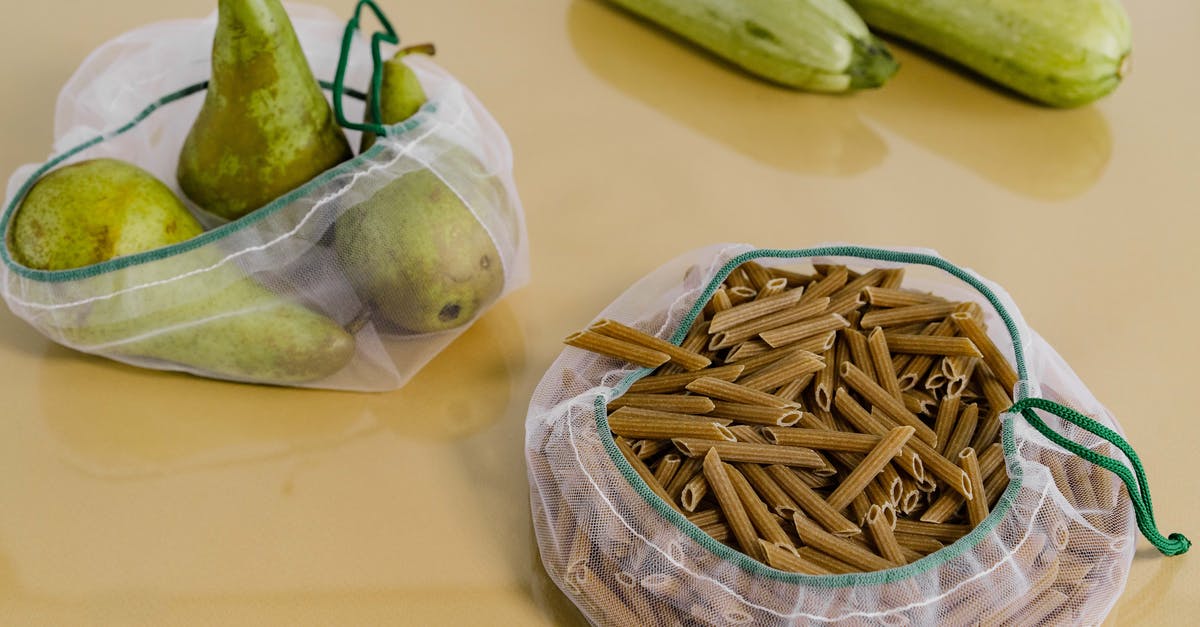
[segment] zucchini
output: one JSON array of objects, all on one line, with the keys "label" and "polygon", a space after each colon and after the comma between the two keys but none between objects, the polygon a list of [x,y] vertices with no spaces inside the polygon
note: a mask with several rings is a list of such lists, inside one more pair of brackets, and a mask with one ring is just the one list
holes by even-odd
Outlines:
[{"label": "zucchini", "polygon": [[842,0],[612,0],[614,4],[658,24],[764,79],[793,88],[824,92],[839,92],[881,86],[899,67],[882,42],[872,36],[863,20]]},{"label": "zucchini", "polygon": [[1118,0],[847,0],[871,28],[900,37],[954,61],[1033,100],[1056,107],[1072,107],[1090,103],[1112,92],[1130,68],[1131,33],[1128,17]]}]

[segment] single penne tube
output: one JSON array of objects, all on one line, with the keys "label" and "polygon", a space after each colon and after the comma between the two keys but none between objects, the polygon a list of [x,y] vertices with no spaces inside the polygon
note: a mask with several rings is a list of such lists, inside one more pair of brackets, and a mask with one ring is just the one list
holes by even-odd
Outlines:
[{"label": "single penne tube", "polygon": [[988,507],[984,483],[980,471],[976,454],[973,448],[967,447],[958,454],[959,465],[966,473],[971,485],[971,489],[974,496],[966,502],[969,523],[973,526],[979,525],[988,515]]},{"label": "single penne tube", "polygon": [[892,430],[882,437],[879,443],[866,455],[861,463],[851,471],[825,501],[834,509],[840,511],[846,508],[855,495],[865,490],[867,485],[900,451],[916,432],[912,427],[904,426]]},{"label": "single penne tube", "polygon": [[988,410],[983,414],[972,442],[972,447],[980,450],[994,442],[999,438],[1001,426],[1001,414],[1006,411],[1012,406],[1010,391],[1006,390],[985,363],[977,364],[972,377],[978,382],[982,392],[988,403]]},{"label": "single penne tube", "polygon": [[835,558],[824,552],[815,549],[811,547],[805,546],[797,549],[797,555],[828,571],[833,574],[847,574],[859,572],[861,569]]},{"label": "single penne tube", "polygon": [[[862,293],[865,288],[878,285],[888,277],[888,270],[876,268],[869,271],[857,277],[853,277],[846,284],[830,295],[831,300],[845,299],[848,295],[862,298]],[[865,298],[863,298],[860,304],[866,304]]]},{"label": "single penne tube", "polygon": [[877,476],[875,482],[881,487],[886,490],[889,500],[898,508],[903,496],[903,482],[898,472],[892,463],[887,463]]},{"label": "single penne tube", "polygon": [[708,367],[713,362],[699,353],[686,350],[679,346],[667,341],[611,319],[601,319],[589,326],[589,330],[609,337],[641,346],[656,351],[667,354],[670,361],[681,366],[686,370],[693,371]]},{"label": "single penne tube", "polygon": [[737,305],[754,300],[757,295],[757,291],[751,287],[747,286],[735,286],[728,289],[731,304],[736,307]]},{"label": "single penne tube", "polygon": [[864,490],[868,500],[873,505],[877,505],[882,508],[891,508],[894,512],[895,506],[891,496],[885,488],[879,484],[877,479],[868,483]]},{"label": "single penne tube", "polygon": [[901,391],[892,360],[890,349],[885,335],[880,327],[876,327],[867,337],[867,342],[870,353],[873,370],[877,382],[895,398],[902,400]]},{"label": "single penne tube", "polygon": [[919,322],[926,322],[945,318],[955,312],[956,304],[945,302],[936,302],[924,304],[871,311],[864,315],[861,321],[862,327],[890,327]]},{"label": "single penne tube", "polygon": [[744,367],[741,377],[747,377],[754,373],[778,362],[798,355],[813,359],[819,359],[819,355],[795,346],[788,346],[783,348],[769,349],[762,353],[742,360],[738,364]]},{"label": "single penne tube", "polygon": [[699,527],[719,522],[723,522],[724,518],[720,511],[716,509],[707,509],[686,515],[686,518],[693,524]]},{"label": "single penne tube", "polygon": [[863,289],[864,295],[868,303],[873,306],[883,308],[892,308],[926,304],[936,302],[941,302],[945,300],[933,295],[915,291],[877,286],[868,286]]},{"label": "single penne tube", "polygon": [[682,457],[675,453],[666,453],[659,461],[654,471],[654,476],[660,486],[664,486],[664,492],[666,492],[665,487],[673,477],[682,463]]},{"label": "single penne tube", "polygon": [[850,565],[865,571],[885,570],[894,567],[893,563],[875,554],[844,538],[832,535],[815,522],[798,513],[793,516],[793,521],[798,535],[804,544],[812,547]]},{"label": "single penne tube", "polygon": [[[846,293],[840,296],[832,297],[830,303],[826,309],[826,313],[840,315],[845,317],[857,312],[862,307],[866,304],[864,297],[861,292]],[[854,324],[857,325],[857,319]]]},{"label": "single penne tube", "polygon": [[938,444],[935,448],[940,452],[944,453],[945,449],[943,445],[949,438],[952,433],[960,411],[961,397],[957,395],[946,395],[940,400],[934,423],[934,430]]},{"label": "single penne tube", "polygon": [[733,465],[726,463],[724,467],[730,481],[752,524],[757,531],[758,536],[777,546],[794,548],[792,541],[772,515],[768,506],[759,496],[744,475]]},{"label": "single penne tube", "polygon": [[924,423],[913,413],[906,408],[902,402],[891,395],[863,372],[850,363],[843,363],[840,367],[839,378],[865,398],[873,405],[878,407],[899,423],[913,428],[918,439],[930,444],[936,443],[936,436],[933,430]]},{"label": "single penne tube", "polygon": [[759,337],[768,344],[774,347],[784,346],[818,335],[823,336],[830,331],[840,330],[850,325],[842,315],[831,313],[760,333]]},{"label": "single penne tube", "polygon": [[[703,353],[708,342],[708,321],[698,317],[680,345],[681,349],[689,352],[699,354]],[[687,371],[684,367],[672,361],[659,367],[655,374],[670,374]]]},{"label": "single penne tube", "polygon": [[[928,375],[925,380],[923,387],[926,394],[940,394],[939,390],[945,387],[950,379],[943,373],[941,368],[935,367],[929,371]],[[913,392],[919,391],[914,388]]]},{"label": "single penne tube", "polygon": [[618,449],[629,464],[650,490],[652,491],[670,506],[678,511],[679,509],[655,478],[653,474],[641,459],[639,459],[629,446],[621,439],[615,440]]},{"label": "single penne tube", "polygon": [[936,356],[962,356],[979,358],[983,355],[973,342],[965,337],[949,337],[928,335],[886,334],[888,345],[892,352],[908,354]]},{"label": "single penne tube", "polygon": [[840,451],[858,453],[868,453],[878,444],[881,438],[872,434],[852,433],[822,429],[787,427],[768,427],[763,430],[763,435],[770,443],[787,446],[799,446],[824,451]]},{"label": "single penne tube", "polygon": [[671,440],[680,452],[691,457],[706,455],[709,450],[716,450],[722,458],[729,461],[768,464],[776,464],[804,468],[821,468],[825,465],[812,449],[760,444],[745,442],[733,442],[709,440],[694,438],[676,438]]},{"label": "single penne tube", "polygon": [[694,393],[725,401],[771,407],[790,407],[794,405],[768,393],[753,389],[724,380],[711,377],[703,377],[687,383],[686,389]]},{"label": "single penne tube", "polygon": [[809,374],[814,374],[823,369],[824,365],[820,359],[812,357],[810,353],[805,352],[773,363],[739,379],[738,384],[748,388],[764,392],[774,391],[786,383]]},{"label": "single penne tube", "polygon": [[808,286],[804,295],[801,300],[803,301],[830,296],[844,286],[847,282],[849,277],[848,270],[843,266],[835,266],[824,277]]},{"label": "single penne tube", "polygon": [[683,391],[689,383],[701,378],[717,379],[727,381],[734,381],[742,372],[745,368],[740,365],[731,365],[727,366],[712,367],[696,371],[665,375],[653,375],[641,378],[628,388],[627,393],[664,393]]},{"label": "single penne tube", "polygon": [[724,284],[730,288],[739,286],[744,287],[750,287],[751,283],[740,266],[734,269],[726,278]]},{"label": "single penne tube", "polygon": [[707,524],[708,525],[698,526],[702,532],[716,540],[723,543],[727,543],[731,537],[731,533],[727,524],[724,521]]},{"label": "single penne tube", "polygon": [[898,505],[900,512],[906,516],[910,515],[919,509],[925,501],[924,494],[917,486],[916,482],[906,477],[902,477],[903,495]]},{"label": "single penne tube", "polygon": [[680,492],[679,498],[679,502],[685,511],[694,512],[702,500],[709,490],[709,485],[706,478],[703,474],[696,474],[685,484]]},{"label": "single penne tube", "polygon": [[749,442],[761,444],[771,444],[768,440],[758,433],[757,429],[750,425],[736,425],[729,428],[739,442]]},{"label": "single penne tube", "polygon": [[773,277],[786,279],[789,287],[806,286],[815,280],[816,276],[801,273],[781,268],[773,267],[768,267],[768,271]]},{"label": "single penne tube", "polygon": [[774,277],[771,274],[766,268],[754,261],[748,261],[743,263],[740,267],[745,274],[750,283],[751,287],[760,291],[769,284]]},{"label": "single penne tube", "polygon": [[904,533],[899,530],[899,524],[906,521],[902,519],[897,522],[898,528],[893,533],[895,539],[900,546],[906,548],[913,550],[923,555],[929,554],[945,547],[944,543],[932,537],[921,535]]},{"label": "single penne tube", "polygon": [[620,359],[642,367],[655,368],[670,360],[670,356],[666,353],[643,346],[597,333],[593,331],[582,331],[570,335],[564,340],[565,344],[595,353]]},{"label": "single penne tube", "polygon": [[863,493],[856,496],[851,503],[851,509],[853,513],[853,520],[857,521],[857,525],[865,527],[866,523],[866,517],[869,512],[870,508],[873,504],[866,494]]},{"label": "single penne tube", "polygon": [[630,443],[630,447],[640,460],[645,461],[654,457],[660,453],[668,447],[662,439],[639,439]]},{"label": "single penne tube", "polygon": [[667,493],[673,500],[678,501],[682,490],[686,484],[701,472],[702,458],[683,458],[680,466],[671,480],[664,488]]},{"label": "single penne tube", "polygon": [[737,362],[766,353],[775,349],[761,340],[754,339],[745,341],[730,349],[725,359],[726,364],[730,364]]},{"label": "single penne tube", "polygon": [[721,456],[716,449],[711,449],[704,455],[703,473],[734,537],[743,552],[760,561],[766,560],[757,542],[757,536],[752,523],[730,479]]},{"label": "single penne tube", "polygon": [[710,303],[712,310],[711,315],[715,315],[715,313],[732,308],[732,303],[729,296],[728,289],[725,285],[720,285],[711,298]]},{"label": "single penne tube", "polygon": [[954,542],[971,531],[972,526],[961,524],[934,524],[917,521],[901,519],[897,522],[896,533],[901,534],[927,537],[942,542]]},{"label": "single penne tube", "polygon": [[814,454],[822,461],[822,466],[809,470],[815,475],[821,477],[831,477],[837,475],[837,469],[826,456],[819,451],[813,450]]},{"label": "single penne tube", "polygon": [[625,413],[629,408],[622,408],[608,416],[609,429],[615,434],[633,438],[642,438],[656,440],[666,440],[678,437],[684,437],[733,442],[737,440],[727,428],[718,422],[698,420],[694,418],[684,419],[639,416]]},{"label": "single penne tube", "polygon": [[801,510],[831,533],[838,536],[848,536],[862,533],[860,528],[832,507],[804,481],[801,474],[787,467],[780,465],[771,465],[766,468],[767,473]]},{"label": "single penne tube", "polygon": [[730,329],[747,322],[794,306],[800,299],[804,288],[797,288],[763,297],[761,290],[757,299],[715,313],[710,320],[709,333],[713,334]]},{"label": "single penne tube", "polygon": [[962,450],[969,447],[977,426],[979,413],[977,404],[972,403],[966,405],[959,414],[955,427],[941,451],[944,456],[951,459],[956,458]]},{"label": "single penne tube", "polygon": [[766,556],[767,564],[773,568],[784,571],[812,575],[822,575],[833,574],[833,572],[799,555],[794,548],[790,551],[760,538],[759,542],[762,552]]},{"label": "single penne tube", "polygon": [[816,373],[811,373],[786,383],[775,391],[774,395],[788,402],[799,402],[802,394],[808,387],[816,377]]},{"label": "single penne tube", "polygon": [[769,507],[772,512],[786,519],[790,519],[791,515],[799,509],[798,505],[778,483],[774,480],[763,466],[756,464],[736,464],[738,469],[762,499]]},{"label": "single penne tube", "polygon": [[814,490],[818,490],[830,488],[835,482],[832,477],[822,477],[814,474],[808,470],[793,468],[792,470],[796,475],[805,485]]},{"label": "single penne tube", "polygon": [[835,382],[839,365],[836,348],[829,348],[824,353],[824,366],[822,371],[817,374],[814,390],[814,398],[818,406],[827,411],[831,408],[831,403],[835,387]]},{"label": "single penne tube", "polygon": [[938,404],[938,400],[931,394],[925,391],[913,389],[902,392],[900,397],[905,407],[912,413],[918,415],[933,415]]},{"label": "single penne tube", "polygon": [[693,395],[659,394],[626,394],[611,400],[606,407],[610,412],[623,407],[633,407],[680,414],[707,414],[715,408],[713,401],[706,397]]},{"label": "single penne tube", "polygon": [[[626,419],[635,418],[651,420],[662,419],[702,424],[715,423],[726,426],[732,423],[734,419],[706,414],[690,414],[657,410],[634,406],[623,406],[610,412],[609,417],[618,415]],[[629,436],[635,438],[640,436]]]},{"label": "single penne tube", "polygon": [[874,371],[873,360],[868,345],[866,337],[858,330],[852,328],[848,328],[843,331],[843,337],[848,346],[851,362],[866,374],[870,379],[877,380]]},{"label": "single penne tube", "polygon": [[878,505],[872,505],[868,512],[866,519],[866,529],[880,557],[896,565],[904,565],[908,562],[889,525],[883,515],[882,510]]},{"label": "single penne tube", "polygon": [[889,289],[899,289],[905,276],[905,272],[904,268],[893,268],[884,271],[884,278],[878,283],[878,287]]},{"label": "single penne tube", "polygon": [[956,325],[960,333],[972,341],[979,349],[982,354],[982,359],[1005,388],[1011,390],[1015,388],[1018,378],[1016,371],[987,334],[982,324],[967,312],[958,312],[950,315],[951,321]]},{"label": "single penne tube", "polygon": [[803,421],[804,415],[800,410],[790,407],[769,407],[719,401],[715,403],[714,410],[708,415],[740,422],[760,425],[779,426],[789,427]]}]

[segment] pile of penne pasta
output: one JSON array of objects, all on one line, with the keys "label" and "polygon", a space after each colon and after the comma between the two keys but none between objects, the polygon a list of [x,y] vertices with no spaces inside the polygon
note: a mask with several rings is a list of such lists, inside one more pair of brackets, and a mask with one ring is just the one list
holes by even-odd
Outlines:
[{"label": "pile of penne pasta", "polygon": [[566,339],[567,344],[655,369],[609,403],[607,421],[619,450],[650,489],[712,538],[777,569],[808,574],[834,574],[880,570],[910,563],[962,537],[984,518],[1009,483],[999,438],[1001,413],[1009,407],[1017,373],[986,333],[980,306],[903,288],[903,269],[874,269],[860,274],[840,265],[817,265],[809,275],[747,263],[736,269],[715,292],[679,346],[612,320],[601,320]]}]

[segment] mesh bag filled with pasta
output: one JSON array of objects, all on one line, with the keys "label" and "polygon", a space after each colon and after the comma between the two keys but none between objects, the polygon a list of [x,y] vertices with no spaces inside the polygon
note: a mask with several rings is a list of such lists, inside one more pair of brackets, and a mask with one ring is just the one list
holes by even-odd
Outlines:
[{"label": "mesh bag filled with pasta", "polygon": [[[179,244],[69,270],[39,271],[15,262],[11,251],[14,216],[31,187],[46,173],[85,160],[108,157],[143,167],[184,199],[175,177],[180,149],[200,109],[208,83],[216,16],[151,24],[115,38],[91,53],[62,90],[55,111],[54,156],[44,163],[22,166],[10,179],[2,228],[6,234],[0,267],[4,298],[12,311],[50,339],[76,349],[139,366],[249,382],[366,391],[394,389],[402,385],[499,298],[528,281],[528,256],[523,213],[513,180],[511,147],[499,125],[465,86],[422,54],[405,57],[428,99],[413,117],[390,126],[356,124],[363,119],[365,92],[380,69],[371,56],[396,37],[381,13],[388,36],[362,37],[357,13],[350,24],[324,9],[289,4],[288,13],[312,72],[333,95],[349,144],[358,147],[361,129],[373,129],[379,139],[368,149],[249,214],[230,223],[188,202],[188,208],[208,230]],[[414,247],[366,242],[369,236],[394,237],[422,218],[397,217],[393,231],[346,228],[347,220],[365,210],[417,216],[435,202],[454,207],[471,226],[457,225],[436,236],[455,243],[447,247],[430,235],[428,249],[405,257]],[[397,302],[402,312],[417,311],[416,298],[377,269],[402,274],[424,262],[426,276],[438,273],[477,288],[443,296],[430,292],[427,300],[451,303],[435,313],[444,324],[425,324],[423,310],[404,318],[378,315],[380,302]],[[481,250],[467,262],[445,261],[450,250]]]},{"label": "mesh bag filled with pasta", "polygon": [[[572,336],[535,391],[525,426],[533,521],[543,564],[552,579],[595,625],[1100,623],[1124,588],[1135,546],[1135,525],[1166,555],[1187,551],[1186,537],[1158,535],[1140,462],[1119,434],[1116,421],[1047,343],[1027,325],[1003,289],[929,251],[832,245],[800,250],[768,250],[733,244],[693,250],[643,278],[606,308],[586,331]],[[916,493],[911,503],[871,491],[888,477],[876,465],[903,469],[889,480]],[[948,371],[941,382],[937,363],[908,367],[910,361],[935,352]],[[899,416],[922,411],[922,394],[938,407],[907,425]],[[918,493],[925,473],[948,480],[926,495]],[[875,350],[890,339],[895,360],[879,360]],[[951,396],[965,411],[942,411]],[[824,369],[841,350],[840,369]],[[966,500],[971,488],[988,498]],[[903,379],[916,370],[921,386]],[[938,334],[941,323],[961,331]],[[937,414],[959,415],[944,424]]]}]

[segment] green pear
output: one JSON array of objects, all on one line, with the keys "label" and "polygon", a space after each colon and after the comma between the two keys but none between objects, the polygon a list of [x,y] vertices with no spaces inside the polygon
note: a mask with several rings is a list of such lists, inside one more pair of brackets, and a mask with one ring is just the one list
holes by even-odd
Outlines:
[{"label": "green pear", "polygon": [[202,108],[183,145],[177,171],[178,182],[187,197],[209,212],[232,221],[264,205],[353,156],[349,145],[308,65],[290,21],[278,0],[220,0],[212,56],[212,75]]},{"label": "green pear", "polygon": [[[380,101],[381,114],[385,124],[393,124],[404,121],[416,113],[427,100],[426,94],[415,73],[402,59],[409,54],[418,53],[430,55],[436,54],[434,44],[420,44],[401,49],[390,59],[383,63],[381,79],[381,91],[389,96]],[[377,123],[373,111],[374,94],[368,89],[364,119],[365,123]],[[364,152],[372,146],[376,138],[375,134],[364,130],[360,146],[360,153]]]},{"label": "green pear", "polygon": [[[107,297],[95,299],[85,307],[72,308],[49,318],[59,337],[78,347],[114,357],[152,359],[181,365],[219,377],[284,384],[320,379],[341,369],[355,354],[354,338],[331,319],[268,292],[229,261],[223,264],[212,244],[113,272],[106,279],[112,283]],[[31,188],[15,214],[8,244],[14,260],[28,267],[45,270],[66,270],[179,243],[203,232],[201,226],[164,184],[134,165],[111,159],[97,159],[63,167],[44,176]],[[192,274],[197,267],[212,269]]]},{"label": "green pear", "polygon": [[412,333],[429,333],[453,328],[468,322],[500,294],[505,277],[499,254],[490,236],[456,193],[429,169],[410,171],[377,191],[372,197],[347,211],[340,219],[335,230],[335,249],[344,270],[359,294],[372,305],[374,314],[390,324]]},{"label": "green pear", "polygon": [[170,189],[148,172],[134,165],[114,159],[95,159],[66,166],[51,172],[37,181],[27,194],[13,220],[10,244],[14,259],[26,267],[43,270],[62,270],[95,264],[117,256],[127,255],[184,241],[200,234],[204,230]]}]

